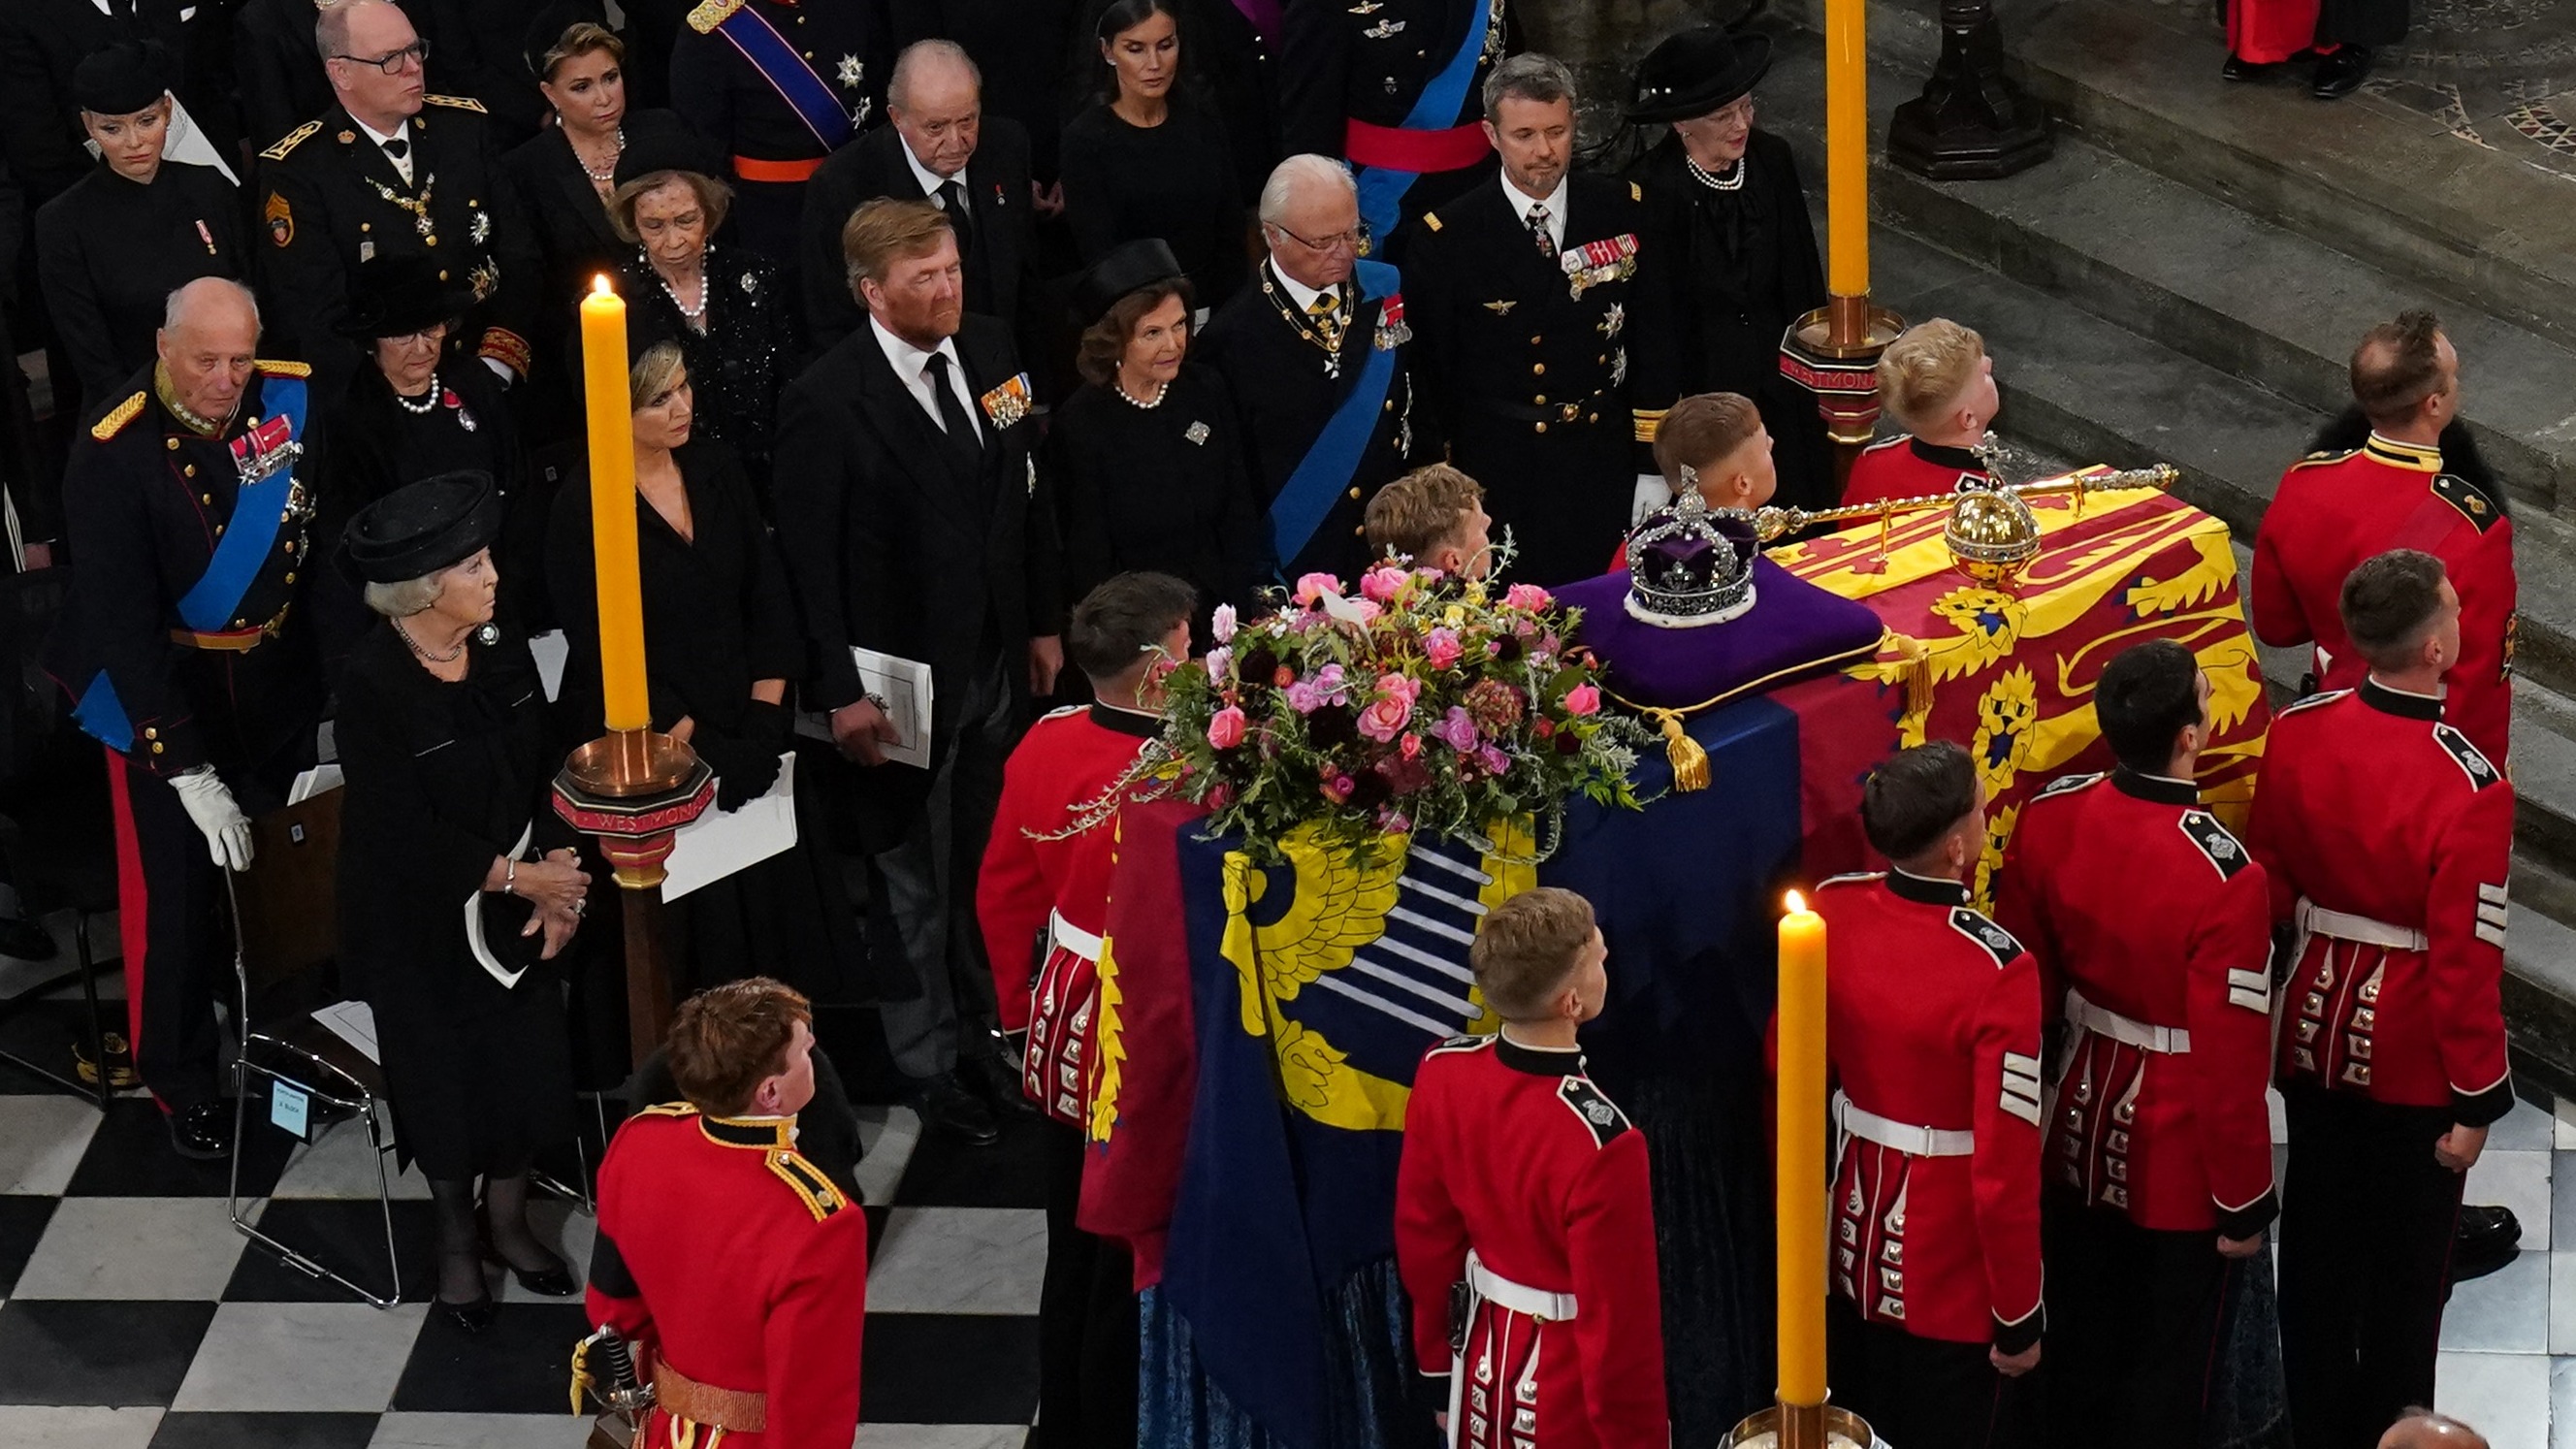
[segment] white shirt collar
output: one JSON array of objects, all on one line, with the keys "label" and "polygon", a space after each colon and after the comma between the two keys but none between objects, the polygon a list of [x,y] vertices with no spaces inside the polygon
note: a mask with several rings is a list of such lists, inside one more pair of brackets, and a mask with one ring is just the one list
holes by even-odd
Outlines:
[{"label": "white shirt collar", "polygon": [[1550,231],[1561,246],[1566,213],[1566,200],[1569,182],[1566,176],[1561,176],[1553,190],[1546,197],[1533,197],[1522,191],[1505,171],[1502,181],[1506,199],[1512,206],[1514,215],[1525,225],[1532,205],[1543,204],[1548,208]]},{"label": "white shirt collar", "polygon": [[[1284,269],[1277,266],[1274,259],[1270,266],[1270,271],[1301,313],[1308,311],[1321,292],[1298,281]],[[1346,291],[1336,290],[1337,299],[1348,295]],[[1346,282],[1338,285],[1345,290],[1350,285]]]},{"label": "white shirt collar", "polygon": [[399,139],[409,143],[408,118],[401,122],[393,132],[380,132],[352,115],[351,119],[359,131],[366,135],[370,141],[381,149],[387,141]]},{"label": "white shirt collar", "polygon": [[943,430],[947,428],[926,370],[933,354],[947,357],[951,391],[965,411],[970,428],[982,429],[975,419],[974,396],[952,337],[942,339],[934,350],[921,350],[889,331],[871,314],[869,321],[872,332],[899,381]]},{"label": "white shirt collar", "polygon": [[960,187],[962,195],[967,184],[968,167],[962,167],[951,177],[943,178],[922,164],[911,150],[908,142],[898,132],[898,148],[923,191],[924,197],[936,197],[945,182],[953,181]]}]

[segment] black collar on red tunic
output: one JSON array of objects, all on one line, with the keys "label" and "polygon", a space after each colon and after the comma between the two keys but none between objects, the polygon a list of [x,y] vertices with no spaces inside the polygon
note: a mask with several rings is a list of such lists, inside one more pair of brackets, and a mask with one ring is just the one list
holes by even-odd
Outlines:
[{"label": "black collar on red tunic", "polygon": [[1916,875],[1892,866],[1884,879],[1888,890],[1900,898],[1918,903],[1948,908],[1969,905],[1969,893],[1964,883],[1953,880],[1937,880]]},{"label": "black collar on red tunic", "polygon": [[2395,716],[2426,721],[2438,721],[2441,717],[2441,698],[2391,688],[2372,678],[2365,678],[2359,690],[2361,700],[2372,708]]},{"label": "black collar on red tunic", "polygon": [[1089,708],[1089,717],[1094,724],[1111,731],[1145,739],[1157,738],[1162,731],[1163,720],[1157,715],[1111,705],[1095,700]]},{"label": "black collar on red tunic", "polygon": [[1918,437],[1909,438],[1910,449],[1918,458],[1939,466],[1983,474],[1986,470],[1984,462],[1968,449],[1928,443]]},{"label": "black collar on red tunic", "polygon": [[2193,806],[2199,804],[2199,791],[2195,782],[2147,774],[2119,764],[2111,773],[2111,781],[2118,790],[2135,798],[2157,803]]},{"label": "black collar on red tunic", "polygon": [[1536,1076],[1555,1077],[1583,1073],[1585,1063],[1580,1048],[1556,1048],[1536,1047],[1516,1042],[1498,1032],[1495,1049],[1497,1060],[1506,1067]]},{"label": "black collar on red tunic", "polygon": [[754,1118],[730,1118],[701,1114],[701,1129],[709,1139],[722,1145],[754,1149],[790,1150],[795,1146],[795,1119],[791,1117]]}]

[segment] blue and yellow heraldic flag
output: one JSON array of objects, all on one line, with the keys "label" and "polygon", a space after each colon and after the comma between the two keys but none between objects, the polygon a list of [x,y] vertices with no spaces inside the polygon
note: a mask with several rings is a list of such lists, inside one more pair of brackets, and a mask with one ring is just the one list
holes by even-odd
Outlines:
[{"label": "blue and yellow heraldic flag", "polygon": [[1184,835],[1180,845],[1200,1053],[1193,1119],[1160,1287],[1174,1311],[1187,1320],[1205,1374],[1279,1443],[1309,1449],[1345,1442],[1350,1412],[1387,1399],[1352,1377],[1396,1379],[1401,1334],[1374,1346],[1334,1329],[1354,1316],[1383,1318],[1385,1304],[1353,1305],[1351,1294],[1391,1293],[1391,1274],[1374,1274],[1393,1253],[1391,1209],[1411,1080],[1423,1052],[1442,1039],[1499,1025],[1474,988],[1467,953],[1486,910],[1536,883],[1527,833],[1504,832],[1491,851],[1457,841],[1390,835],[1372,862],[1357,862],[1300,832],[1281,841],[1281,864],[1260,865],[1233,840]]}]

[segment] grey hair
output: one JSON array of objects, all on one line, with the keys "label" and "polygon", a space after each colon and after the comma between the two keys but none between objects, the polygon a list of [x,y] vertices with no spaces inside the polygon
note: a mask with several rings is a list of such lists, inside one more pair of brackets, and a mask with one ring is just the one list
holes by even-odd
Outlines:
[{"label": "grey hair", "polygon": [[195,279],[172,290],[166,297],[162,331],[174,331],[181,325],[189,294],[197,288],[218,288],[230,291],[250,310],[255,326],[259,325],[260,315],[257,297],[250,287],[232,279],[210,276]]},{"label": "grey hair", "polygon": [[1322,185],[1329,181],[1346,194],[1355,196],[1355,181],[1344,163],[1318,154],[1302,153],[1287,157],[1275,166],[1261,190],[1258,205],[1258,219],[1264,225],[1278,225],[1300,184]]},{"label": "grey hair", "polygon": [[436,603],[443,590],[442,571],[400,582],[367,582],[363,590],[363,600],[367,607],[384,617],[396,619],[407,617],[426,611]]},{"label": "grey hair", "polygon": [[1493,68],[1482,85],[1481,100],[1486,121],[1499,125],[1499,104],[1508,97],[1544,103],[1562,100],[1572,104],[1576,96],[1575,80],[1569,68],[1560,60],[1539,52],[1524,52],[1506,57]]},{"label": "grey hair", "polygon": [[885,100],[890,108],[907,109],[908,82],[918,65],[931,61],[945,60],[963,68],[976,87],[980,98],[981,80],[980,69],[963,47],[950,40],[934,38],[918,41],[906,47],[898,54],[888,78]]}]

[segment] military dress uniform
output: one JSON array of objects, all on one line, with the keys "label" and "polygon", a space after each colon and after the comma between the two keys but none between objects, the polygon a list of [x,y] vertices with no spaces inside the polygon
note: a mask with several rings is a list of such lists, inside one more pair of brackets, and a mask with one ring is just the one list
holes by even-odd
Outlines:
[{"label": "military dress uniform", "polygon": [[[1328,481],[1333,499],[1292,556],[1280,558],[1283,579],[1318,570],[1351,579],[1368,562],[1363,519],[1368,498],[1434,447],[1427,416],[1417,406],[1404,294],[1370,295],[1358,273],[1302,305],[1272,264],[1263,261],[1252,284],[1218,308],[1204,330],[1192,339],[1191,359],[1214,368],[1224,379],[1238,419],[1248,465],[1265,507],[1273,506],[1317,446],[1328,421],[1353,400],[1374,349],[1393,352],[1393,373],[1376,408],[1377,418],[1346,472],[1336,467]],[[1282,542],[1280,514],[1268,518],[1274,547]]]},{"label": "military dress uniform", "polygon": [[2273,919],[2296,926],[2298,947],[2281,996],[2277,1070],[2288,1113],[2291,1164],[2284,1191],[2279,1311],[2292,1426],[2301,1445],[2368,1445],[2403,1406],[2429,1402],[2463,1177],[2436,1162],[2433,1144],[2455,1124],[2483,1127],[2512,1107],[2501,998],[2514,794],[2501,769],[2445,720],[2445,702],[2365,680],[2357,689],[2310,697],[2275,717],[2247,841],[2268,875]]},{"label": "military dress uniform", "polygon": [[1929,444],[1906,433],[1868,445],[1854,461],[1840,500],[1845,506],[1971,491],[1991,487],[1993,481],[1983,461],[1967,449]]},{"label": "military dress uniform", "polygon": [[1491,147],[1482,130],[1481,85],[1494,64],[1512,49],[1517,27],[1511,0],[1384,0],[1354,5],[1342,0],[1288,0],[1281,14],[1279,78],[1285,151],[1343,158],[1350,162],[1359,185],[1363,230],[1387,259],[1403,224],[1471,189],[1491,162]]},{"label": "military dress uniform", "polygon": [[1551,585],[1588,576],[1626,531],[1637,477],[1657,473],[1650,444],[1673,395],[1662,292],[1641,242],[1646,213],[1636,184],[1570,173],[1549,205],[1549,235],[1543,239],[1528,219],[1531,202],[1496,174],[1474,190],[1422,217],[1412,235],[1406,270],[1410,322],[1435,425],[1450,442],[1451,461],[1483,485],[1498,541],[1508,524],[1519,550],[1516,578]]},{"label": "military dress uniform", "polygon": [[2341,586],[2352,568],[2383,551],[2411,547],[2440,557],[2461,601],[2461,656],[2446,675],[2443,717],[2494,763],[2508,761],[2516,576],[2513,558],[2514,531],[2502,497],[2443,467],[2440,449],[2399,442],[2374,431],[2359,449],[2311,456],[2288,469],[2258,531],[2253,560],[2251,615],[2256,636],[2273,645],[2312,643],[2318,687],[2337,690],[2356,686],[2368,670],[2344,634],[2338,609]]},{"label": "military dress uniform", "polygon": [[356,266],[378,255],[425,254],[440,263],[439,281],[471,290],[475,302],[462,331],[476,353],[523,379],[532,366],[529,344],[542,276],[532,231],[517,213],[516,191],[503,173],[479,101],[429,94],[421,111],[407,120],[399,162],[337,105],[260,153],[262,291],[275,310],[272,330],[316,369],[316,402],[328,407],[343,394],[362,357],[357,344],[336,332]]},{"label": "military dress uniform", "polygon": [[2033,952],[2049,1005],[2061,1004],[2069,1035],[2043,1161],[2046,1269],[2057,1308],[2048,1353],[2050,1411],[2062,1422],[2049,1441],[2165,1448],[2197,1439],[2230,1262],[2218,1253],[2213,1234],[2243,1241],[2262,1233],[2276,1212],[2266,1092],[2270,1074],[2270,912],[2264,871],[2216,818],[2200,808],[2195,784],[2122,768],[2055,780],[2024,807],[1996,887],[1998,920]]},{"label": "military dress uniform", "polygon": [[[178,1112],[219,1100],[218,1034],[211,1006],[228,952],[208,937],[224,890],[206,843],[169,780],[211,764],[247,816],[282,805],[295,771],[309,762],[325,689],[308,610],[315,501],[302,482],[247,487],[244,474],[274,462],[290,428],[300,442],[304,426],[277,413],[282,395],[303,386],[302,363],[259,361],[231,419],[215,422],[184,415],[149,366],[73,441],[65,486],[68,542],[75,562],[65,614],[47,645],[47,668],[75,700],[74,720],[113,752],[109,772],[122,870],[118,876],[130,1035],[140,1075],[168,1109]],[[223,606],[225,577],[242,581],[223,618],[205,612]]]},{"label": "military dress uniform", "polygon": [[648,1106],[620,1127],[600,1167],[597,1232],[586,1302],[592,1324],[613,1328],[634,1346],[638,1377],[654,1386],[657,1405],[634,1441],[637,1446],[749,1449],[847,1445],[856,1434],[868,1247],[865,1216],[827,1174],[797,1151],[795,1119],[713,1117],[686,1103]]},{"label": "military dress uniform", "polygon": [[2011,1406],[1988,1356],[1989,1345],[2009,1355],[2027,1349],[2043,1331],[2039,1203],[2041,1015],[2037,965],[2012,935],[1971,907],[1963,884],[1892,872],[1829,879],[1816,891],[1815,908],[1828,925],[1828,1059],[1839,1084],[1833,1109],[1840,1134],[1833,1184],[1830,1349],[1836,1368],[1836,1401],[1860,1413],[1885,1440],[1905,1446],[1982,1446],[2012,1441]]},{"label": "military dress uniform", "polygon": [[1670,1442],[1654,1228],[1645,1138],[1590,1080],[1580,1050],[1532,1048],[1499,1035],[1452,1038],[1426,1053],[1413,1084],[1396,1186],[1396,1265],[1412,1305],[1412,1345],[1430,1395],[1446,1394],[1450,1443],[1460,1449],[1658,1449]]}]

